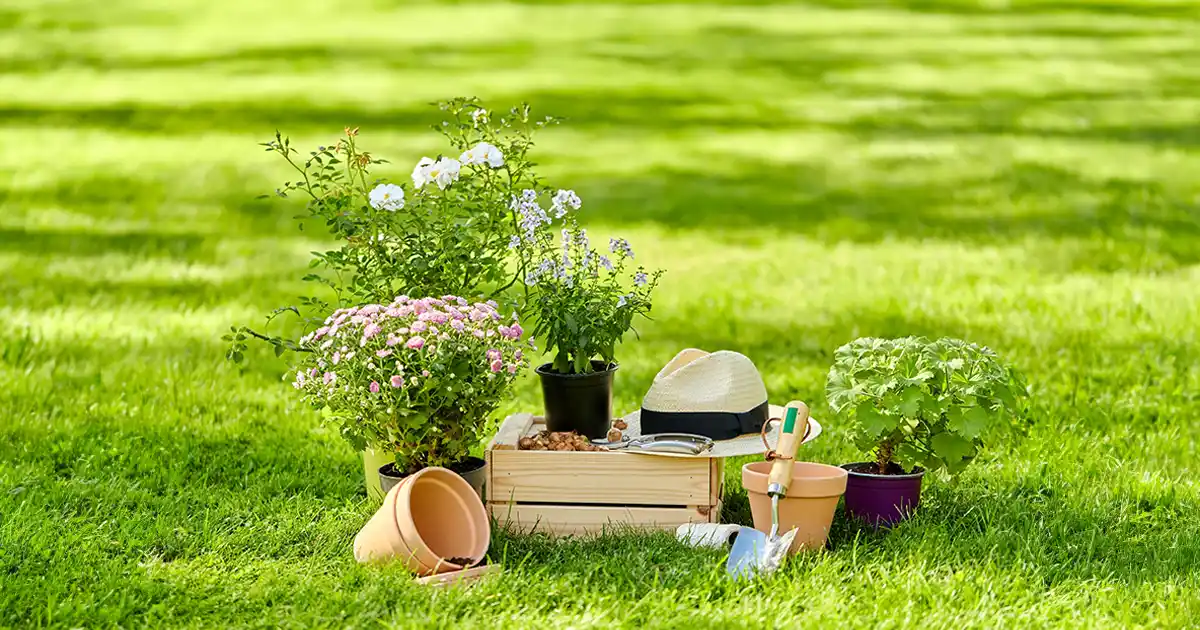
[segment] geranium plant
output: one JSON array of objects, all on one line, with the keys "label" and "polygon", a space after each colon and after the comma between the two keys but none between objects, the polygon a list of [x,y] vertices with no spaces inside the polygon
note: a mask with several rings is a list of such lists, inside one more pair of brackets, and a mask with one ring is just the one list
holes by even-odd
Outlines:
[{"label": "geranium plant", "polygon": [[[301,230],[318,227],[337,242],[333,248],[314,253],[311,272],[302,279],[324,287],[300,299],[300,304],[277,309],[267,320],[287,311],[300,315],[307,330],[313,330],[333,308],[369,303],[382,303],[399,294],[424,295],[456,294],[478,299],[501,299],[508,289],[519,284],[522,272],[510,246],[520,228],[510,200],[519,190],[540,186],[528,156],[534,132],[554,119],[532,120],[528,106],[513,108],[507,115],[497,116],[474,99],[457,99],[439,104],[447,116],[436,128],[449,141],[447,152],[415,159],[413,168],[381,178],[376,170],[385,170],[388,163],[360,146],[358,128],[348,128],[336,142],[302,153],[277,131],[274,139],[261,145],[287,163],[296,176],[275,191],[278,197],[302,196],[306,201],[303,213],[298,216]],[[255,337],[275,345],[277,352],[302,349],[293,340],[244,327],[231,330],[229,358],[240,361],[248,338]]]},{"label": "geranium plant", "polygon": [[[580,228],[570,211],[580,207],[581,201],[573,191],[560,190],[551,198],[549,212],[542,205],[536,190],[526,190],[512,202],[520,217],[521,233],[513,239],[513,246],[521,250],[528,296],[527,312],[534,320],[534,336],[544,341],[547,351],[553,355],[552,368],[560,374],[580,374],[593,372],[593,359],[601,359],[606,365],[615,362],[615,347],[631,328],[636,317],[648,314],[651,309],[651,295],[662,273],[661,269],[649,273],[645,267],[633,265],[634,251],[626,239],[610,238],[607,253],[593,249],[585,229]],[[562,219],[561,230],[554,228],[555,219]]]},{"label": "geranium plant", "polygon": [[850,429],[860,449],[875,451],[876,474],[894,474],[896,465],[910,470],[918,466],[931,471],[958,472],[975,457],[990,434],[1019,415],[1026,388],[1018,372],[1002,363],[991,349],[957,339],[943,338],[933,341],[918,336],[895,339],[860,338],[839,348],[828,376],[827,395],[831,408],[854,422]]},{"label": "geranium plant", "polygon": [[369,304],[335,311],[321,327],[300,339],[300,345],[308,351],[296,370],[293,385],[357,451],[369,445],[395,454],[395,468],[404,475],[428,466],[448,466],[465,460],[484,435],[487,416],[493,411],[525,362],[521,327],[514,316],[506,322],[493,302],[473,304],[458,296],[414,299],[403,295],[386,304]]}]

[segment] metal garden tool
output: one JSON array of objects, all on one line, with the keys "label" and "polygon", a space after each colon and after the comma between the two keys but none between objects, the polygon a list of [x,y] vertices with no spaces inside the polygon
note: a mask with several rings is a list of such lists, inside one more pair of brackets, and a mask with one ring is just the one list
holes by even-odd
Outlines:
[{"label": "metal garden tool", "polygon": [[769,535],[751,527],[743,527],[739,530],[726,565],[727,574],[734,578],[751,577],[776,570],[786,557],[797,531],[793,529],[779,536],[779,501],[786,493],[791,482],[794,458],[808,426],[809,408],[802,402],[794,401],[787,404],[776,450],[768,452],[768,459],[773,460],[769,475],[767,493],[771,500],[772,524]]}]

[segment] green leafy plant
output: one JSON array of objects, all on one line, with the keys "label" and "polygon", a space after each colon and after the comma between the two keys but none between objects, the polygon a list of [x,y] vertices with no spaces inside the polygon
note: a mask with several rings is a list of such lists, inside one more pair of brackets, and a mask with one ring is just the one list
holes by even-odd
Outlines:
[{"label": "green leafy plant", "polygon": [[615,347],[632,327],[635,317],[647,315],[651,309],[651,295],[663,272],[633,266],[634,252],[626,239],[610,238],[607,254],[592,249],[586,230],[579,227],[570,210],[579,208],[581,202],[573,191],[558,191],[551,200],[550,210],[563,226],[556,239],[552,226],[554,221],[539,202],[537,191],[528,189],[512,202],[522,217],[523,233],[512,242],[522,253],[523,266],[529,270],[525,279],[528,297],[527,312],[534,320],[534,336],[545,340],[547,351],[553,355],[552,368],[560,374],[590,373],[594,370],[592,360],[598,358],[606,364],[615,362]]},{"label": "green leafy plant", "polygon": [[[534,131],[554,122],[552,118],[533,120],[528,106],[513,107],[507,115],[496,116],[475,99],[461,98],[439,103],[445,119],[434,127],[448,140],[448,153],[417,159],[409,180],[407,169],[398,184],[374,173],[389,163],[360,147],[358,128],[347,128],[342,139],[302,154],[280,132],[262,146],[282,158],[298,177],[275,190],[278,197],[302,196],[306,201],[303,212],[297,216],[302,230],[317,226],[336,241],[336,247],[314,253],[305,281],[321,286],[294,305],[274,310],[267,319],[268,327],[277,316],[288,312],[299,316],[307,330],[318,327],[322,318],[336,307],[385,302],[400,294],[425,295],[455,294],[475,299],[502,299],[523,275],[511,245],[520,228],[511,200],[518,190],[540,186],[529,157]],[[273,344],[277,353],[303,349],[292,339],[236,326],[224,337],[232,344],[226,357],[239,362],[251,337]]]},{"label": "green leafy plant", "polygon": [[318,329],[299,340],[309,350],[295,370],[293,385],[357,451],[369,446],[394,453],[396,470],[406,475],[428,466],[448,466],[465,460],[487,428],[486,418],[495,408],[525,362],[521,328],[515,318],[504,324],[495,302],[472,304],[460,296],[413,299],[402,295],[391,302],[336,310]]},{"label": "green leafy plant", "polygon": [[1018,372],[1002,363],[992,350],[957,339],[943,338],[933,341],[919,336],[894,339],[860,338],[837,349],[827,383],[827,397],[832,410],[853,421],[852,432],[858,447],[875,452],[878,475],[896,472],[895,465],[908,469],[918,466],[931,471],[958,472],[975,458],[988,436],[1020,414],[1027,388]]}]

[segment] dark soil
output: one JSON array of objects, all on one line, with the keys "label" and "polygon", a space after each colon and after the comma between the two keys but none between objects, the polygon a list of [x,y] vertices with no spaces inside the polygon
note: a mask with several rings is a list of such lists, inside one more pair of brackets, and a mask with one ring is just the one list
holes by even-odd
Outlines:
[{"label": "dark soil", "polygon": [[[876,463],[872,462],[864,462],[845,466],[846,469],[855,472],[869,474],[880,474]],[[906,472],[903,468],[894,462],[892,462],[884,474],[889,475],[901,475],[914,474],[922,471],[917,466],[911,471]]]},{"label": "dark soil", "polygon": [[[479,469],[485,465],[485,459],[470,457],[466,459],[446,467],[451,471],[461,475]],[[418,471],[420,469],[402,473],[398,473],[393,463],[389,463],[380,469],[380,474],[390,477],[403,478]]]},{"label": "dark soil", "polygon": [[460,557],[453,557],[444,559],[448,562],[462,566],[467,567],[474,563],[474,559],[470,558]]}]

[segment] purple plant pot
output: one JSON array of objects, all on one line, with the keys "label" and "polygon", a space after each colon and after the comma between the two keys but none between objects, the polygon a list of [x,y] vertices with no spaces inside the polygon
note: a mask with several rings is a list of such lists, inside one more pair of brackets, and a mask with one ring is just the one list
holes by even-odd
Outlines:
[{"label": "purple plant pot", "polygon": [[849,473],[845,495],[846,508],[851,516],[874,526],[887,528],[907,518],[919,503],[922,479],[925,471],[919,468],[910,473],[880,475],[869,471],[878,470],[875,462],[859,462],[842,465]]}]

